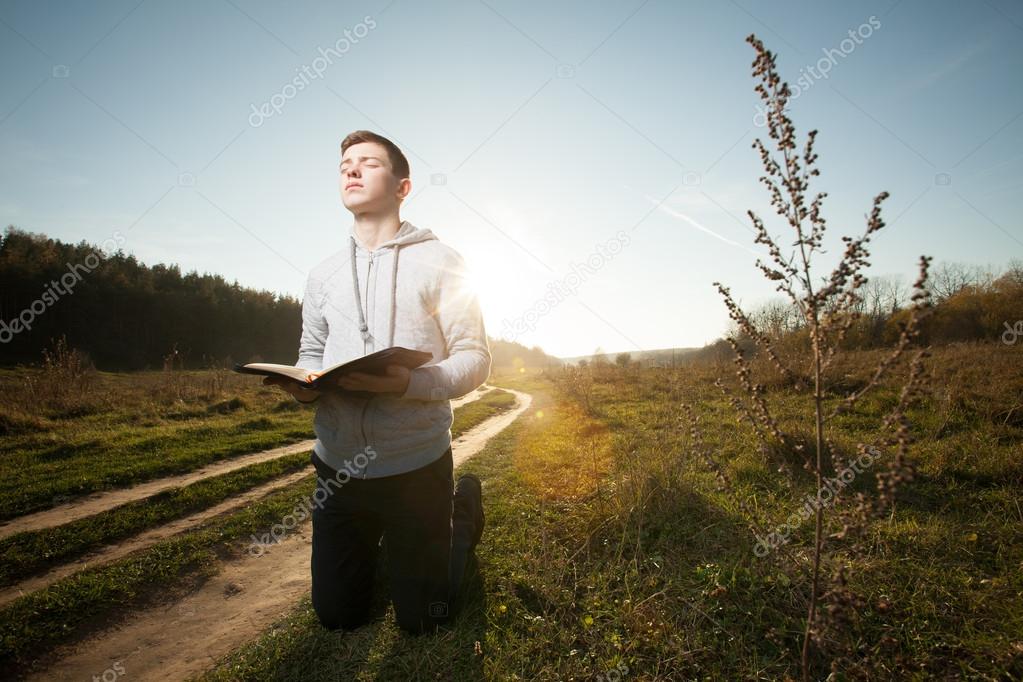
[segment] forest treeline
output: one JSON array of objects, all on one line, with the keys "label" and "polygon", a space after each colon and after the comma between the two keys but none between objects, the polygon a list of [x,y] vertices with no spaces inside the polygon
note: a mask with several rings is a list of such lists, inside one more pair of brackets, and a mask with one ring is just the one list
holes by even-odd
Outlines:
[{"label": "forest treeline", "polygon": [[283,361],[297,357],[297,342],[301,321],[301,303],[294,298],[267,291],[256,291],[227,281],[219,275],[188,273],[183,275],[177,265],[146,265],[121,250],[105,251],[84,241],[74,245],[10,227],[6,228],[0,248],[0,364],[38,363],[42,350],[63,334],[69,346],[85,353],[98,369],[110,370],[157,369],[177,350],[177,366],[198,368],[258,357]]},{"label": "forest treeline", "polygon": [[[928,287],[933,305],[932,313],[923,320],[918,344],[937,346],[961,342],[992,342],[1010,345],[1023,344],[1023,261],[1013,261],[1000,273],[985,268],[957,263],[941,263],[930,273]],[[910,288],[902,279],[890,276],[870,278],[860,291],[861,299],[855,309],[855,317],[842,343],[844,350],[865,350],[894,346],[909,314]],[[785,300],[779,298],[754,308],[748,315],[754,326],[785,351],[796,353],[810,349],[809,332],[799,311]],[[690,355],[688,359],[705,360],[730,360],[733,354],[726,336]],[[729,334],[738,340],[740,346],[752,352],[756,344],[744,335],[733,322]]]},{"label": "forest treeline", "polygon": [[[121,250],[117,238],[99,246],[84,241],[73,244],[9,226],[0,240],[0,365],[39,364],[44,349],[53,346],[62,335],[68,346],[81,352],[99,369],[110,371],[159,369],[165,366],[192,369],[229,366],[233,362],[263,361],[289,363],[296,361],[301,328],[301,301],[286,295],[243,287],[215,274],[182,273],[177,265],[146,265]],[[546,355],[539,347],[527,348],[519,344],[490,339],[495,366],[542,366],[561,362]]]}]

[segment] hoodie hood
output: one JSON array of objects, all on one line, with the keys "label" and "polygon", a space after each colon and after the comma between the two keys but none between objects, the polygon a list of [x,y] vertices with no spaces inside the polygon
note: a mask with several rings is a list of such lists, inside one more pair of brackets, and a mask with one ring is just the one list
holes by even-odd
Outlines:
[{"label": "hoodie hood", "polygon": [[402,221],[398,230],[393,238],[381,244],[374,250],[369,250],[357,235],[354,223],[350,227],[349,234],[356,247],[356,251],[363,255],[379,252],[386,247],[393,246],[397,247],[438,238],[431,230],[418,228],[407,221]]},{"label": "hoodie hood", "polygon": [[378,252],[388,249],[392,254],[390,297],[391,303],[388,347],[393,347],[396,314],[397,278],[400,248],[411,244],[438,239],[431,230],[418,228],[407,221],[402,221],[399,229],[393,238],[381,244],[371,252],[358,237],[353,223],[350,229],[350,258],[354,296],[359,315],[359,330],[365,343],[370,337],[361,300],[358,277],[357,258],[360,253],[372,260]]}]

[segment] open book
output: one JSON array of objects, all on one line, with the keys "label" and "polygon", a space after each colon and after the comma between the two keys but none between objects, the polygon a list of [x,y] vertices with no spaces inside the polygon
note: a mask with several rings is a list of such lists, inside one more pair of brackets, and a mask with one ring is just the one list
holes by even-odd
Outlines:
[{"label": "open book", "polygon": [[236,372],[269,376],[278,376],[295,380],[308,389],[321,389],[327,387],[331,389],[356,395],[372,395],[372,392],[347,390],[336,385],[336,379],[342,375],[355,372],[381,375],[385,375],[387,365],[403,365],[411,370],[424,364],[432,359],[432,353],[395,346],[375,352],[348,362],[338,364],[322,369],[315,378],[309,378],[315,373],[306,368],[270,363],[260,363],[236,364],[233,368]]}]

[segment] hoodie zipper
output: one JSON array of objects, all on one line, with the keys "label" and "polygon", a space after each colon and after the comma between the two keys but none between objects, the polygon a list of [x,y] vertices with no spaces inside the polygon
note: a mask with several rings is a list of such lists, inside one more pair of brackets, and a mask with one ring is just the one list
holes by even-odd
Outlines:
[{"label": "hoodie zipper", "polygon": [[[372,331],[372,324],[370,321],[370,308],[371,310],[369,289],[370,285],[370,277],[374,260],[374,255],[371,251],[369,255],[368,262],[366,284],[366,295],[367,299],[365,305],[367,324]],[[360,429],[363,445],[362,449],[364,452],[368,444],[368,440],[365,430],[365,417],[372,397],[365,399],[360,416]],[[369,464],[368,461],[366,467],[363,472],[363,479],[367,478],[368,472]],[[368,353],[366,346],[368,342],[364,341],[364,355]]]},{"label": "hoodie zipper", "polygon": [[[366,284],[365,291],[366,289],[365,317],[367,325],[369,329],[370,336],[372,336],[372,311],[370,291],[370,285],[374,259],[374,254],[370,253],[368,257]],[[367,346],[369,342],[364,340],[364,354],[368,354],[369,350]]]},{"label": "hoodie zipper", "polygon": [[[372,314],[370,304],[371,298],[369,290],[374,259],[376,252],[368,251],[368,262],[366,282],[366,301],[365,320],[368,327],[372,328],[372,323],[370,319]],[[368,446],[368,440],[365,429],[366,414],[371,403],[375,396],[371,396],[363,405],[360,416],[360,431],[365,450]],[[392,268],[397,266],[396,252],[397,246],[391,249],[392,257]],[[364,355],[369,353],[368,342],[364,340]],[[363,478],[368,474],[369,464],[367,463]],[[402,221],[399,231],[405,227],[407,221]],[[416,230],[410,230],[403,238],[414,232]],[[429,235],[424,238],[434,239],[434,236]],[[361,305],[361,301],[357,301],[357,305]],[[420,238],[415,241],[421,241],[424,239]]]}]

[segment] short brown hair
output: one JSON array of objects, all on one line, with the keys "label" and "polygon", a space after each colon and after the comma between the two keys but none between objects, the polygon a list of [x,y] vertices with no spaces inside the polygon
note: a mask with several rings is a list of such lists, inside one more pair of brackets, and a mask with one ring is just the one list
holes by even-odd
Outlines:
[{"label": "short brown hair", "polygon": [[377,143],[385,147],[394,176],[399,179],[410,178],[410,169],[408,160],[398,147],[390,140],[382,136],[367,130],[357,130],[346,136],[341,144],[341,150],[342,156],[350,146],[360,143],[369,142]]}]

